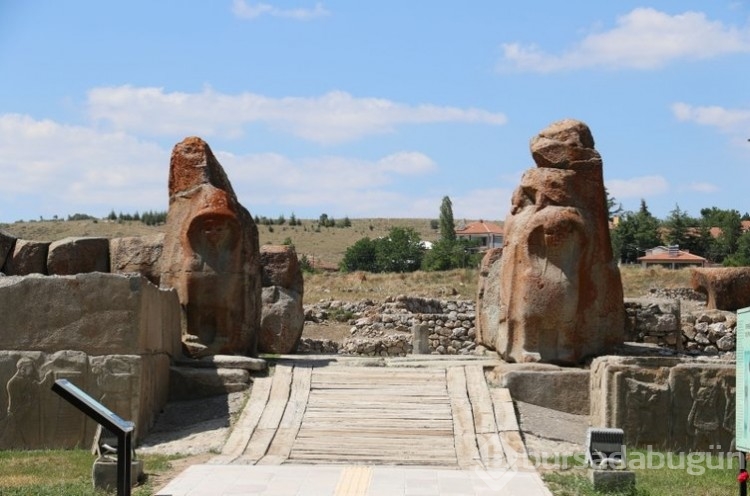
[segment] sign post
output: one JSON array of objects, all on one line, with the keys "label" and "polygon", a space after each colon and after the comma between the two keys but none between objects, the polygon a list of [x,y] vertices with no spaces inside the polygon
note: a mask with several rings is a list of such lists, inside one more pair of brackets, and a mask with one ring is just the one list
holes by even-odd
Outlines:
[{"label": "sign post", "polygon": [[117,451],[117,496],[131,496],[132,435],[135,424],[130,421],[125,421],[66,379],[57,379],[51,389],[85,414],[117,436],[118,440]]},{"label": "sign post", "polygon": [[[736,345],[736,438],[736,446],[740,454],[740,474],[746,473],[745,453],[750,452],[750,333],[750,307],[737,310]],[[746,476],[740,475],[740,496],[746,496],[747,492]]]}]

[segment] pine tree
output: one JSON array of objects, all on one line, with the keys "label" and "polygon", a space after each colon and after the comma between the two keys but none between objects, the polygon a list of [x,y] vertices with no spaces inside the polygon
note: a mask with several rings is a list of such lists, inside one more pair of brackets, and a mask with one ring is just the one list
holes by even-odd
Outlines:
[{"label": "pine tree", "polygon": [[440,208],[439,224],[440,228],[440,235],[441,239],[451,243],[456,241],[455,225],[452,207],[452,203],[449,197],[445,196],[442,201]]}]

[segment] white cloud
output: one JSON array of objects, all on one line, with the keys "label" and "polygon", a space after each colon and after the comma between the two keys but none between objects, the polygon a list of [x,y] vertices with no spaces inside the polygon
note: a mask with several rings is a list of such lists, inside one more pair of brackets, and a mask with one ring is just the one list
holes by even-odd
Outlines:
[{"label": "white cloud", "polygon": [[750,129],[750,110],[746,109],[729,109],[718,106],[694,106],[681,102],[673,104],[671,108],[676,119],[682,122],[692,122],[698,124],[716,128],[720,130],[731,134],[742,133],[747,133]]},{"label": "white cloud", "polygon": [[324,8],[323,4],[319,2],[311,9],[302,8],[284,9],[265,3],[249,4],[243,0],[234,0],[232,6],[232,11],[235,16],[242,19],[253,20],[265,15],[273,17],[285,18],[304,21],[324,17],[330,15],[330,12]]},{"label": "white cloud", "polygon": [[664,177],[656,175],[644,176],[627,179],[614,179],[606,181],[606,187],[609,194],[619,201],[629,198],[644,198],[650,196],[659,195],[665,193],[669,190],[669,185],[667,181]]},{"label": "white cloud", "polygon": [[688,184],[681,186],[681,189],[692,192],[701,193],[714,193],[719,191],[721,189],[716,185],[711,183],[705,182],[693,182]]},{"label": "white cloud", "polygon": [[[38,213],[66,215],[78,212],[104,216],[112,209],[124,212],[165,209],[167,205],[167,183],[170,151],[153,143],[145,142],[120,132],[104,132],[85,127],[63,125],[50,120],[37,120],[25,115],[0,114],[0,169],[4,172],[0,185],[0,209],[7,220],[36,217]],[[251,212],[276,210],[280,213],[313,209],[339,216],[366,217],[388,217],[435,216],[440,199],[429,202],[429,211],[424,209],[424,195],[405,193],[415,188],[404,187],[404,181],[414,181],[435,171],[437,166],[429,156],[416,151],[400,151],[372,160],[338,156],[329,156],[295,159],[276,153],[241,155],[215,149],[215,154],[225,169],[240,200]],[[35,209],[31,214],[17,210],[20,198]]]},{"label": "white cloud", "polygon": [[377,165],[381,170],[386,171],[398,172],[404,174],[413,175],[425,173],[435,169],[435,164],[430,158],[423,154],[418,152],[399,152],[388,156],[378,161]]},{"label": "white cloud", "polygon": [[263,123],[276,130],[292,134],[307,140],[324,144],[340,143],[355,140],[368,135],[392,132],[399,125],[454,122],[499,125],[506,123],[506,115],[473,108],[466,109],[428,105],[410,105],[377,98],[357,98],[345,92],[338,91],[330,92],[318,97],[295,97],[273,98],[251,93],[227,95],[206,89],[200,93],[165,92],[162,88],[121,86],[96,88],[88,92],[88,113],[93,120],[110,122],[114,129],[141,134],[179,136],[194,134],[208,137],[217,135],[235,137],[242,134],[244,126],[254,123]]},{"label": "white cloud", "polygon": [[389,190],[398,182],[417,175],[424,175],[433,171],[436,167],[432,159],[419,152],[398,152],[374,161],[334,156],[300,159],[294,160],[279,154],[257,154],[240,156],[219,152],[217,157],[224,167],[241,202],[252,210],[253,206],[266,207],[270,205],[279,205],[290,211],[299,208],[320,206],[341,215],[360,216],[384,216],[386,211],[394,214],[400,211],[402,217],[413,208],[414,200]]},{"label": "white cloud", "polygon": [[590,34],[561,54],[546,53],[536,45],[524,45],[520,43],[507,43],[502,45],[504,57],[498,68],[545,73],[591,67],[604,67],[614,69],[636,69],[643,70],[659,68],[674,60],[700,60],[728,54],[750,52],[750,27],[725,26],[721,21],[711,21],[702,12],[688,12],[672,15],[650,8],[637,8],[629,13],[617,18],[616,26],[608,31]]},{"label": "white cloud", "polygon": [[[0,183],[0,197],[8,203],[31,202],[44,206],[74,210],[81,213],[102,214],[113,208],[129,211],[165,208],[169,153],[153,143],[147,143],[121,133],[99,132],[85,127],[64,125],[48,120],[36,120],[27,116],[15,114],[0,115],[0,168],[3,172],[3,179]],[[164,163],[164,167],[154,167]]]},{"label": "white cloud", "polygon": [[453,211],[456,218],[475,219],[482,219],[492,221],[504,221],[510,211],[511,205],[512,189],[502,188],[489,188],[469,191],[467,194],[451,197],[453,204]]}]

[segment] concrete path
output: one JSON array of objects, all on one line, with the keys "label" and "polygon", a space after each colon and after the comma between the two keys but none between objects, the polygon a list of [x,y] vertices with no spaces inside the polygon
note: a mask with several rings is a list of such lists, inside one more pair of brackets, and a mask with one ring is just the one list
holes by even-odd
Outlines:
[{"label": "concrete path", "polygon": [[495,470],[486,472],[429,468],[382,466],[300,465],[205,465],[191,466],[156,496],[239,496],[444,496],[551,496],[536,472]]},{"label": "concrete path", "polygon": [[220,454],[208,464],[191,467],[157,494],[164,496],[235,495],[480,495],[502,494],[549,495],[529,461],[519,430],[512,402],[507,389],[488,388],[483,371],[484,360],[461,359],[437,360],[431,358],[422,362],[390,360],[382,366],[356,366],[367,361],[347,362],[350,366],[319,361],[290,360],[277,365],[273,376],[256,380],[248,403]]}]

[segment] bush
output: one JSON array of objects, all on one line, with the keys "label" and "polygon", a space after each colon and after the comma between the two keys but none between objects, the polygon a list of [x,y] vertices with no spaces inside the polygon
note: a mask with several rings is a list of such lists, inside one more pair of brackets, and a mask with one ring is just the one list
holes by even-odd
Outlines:
[{"label": "bush", "polygon": [[410,228],[392,227],[387,237],[372,240],[367,237],[361,239],[347,249],[339,268],[346,273],[358,270],[372,272],[410,272],[420,269],[424,252],[418,233]]},{"label": "bush", "polygon": [[70,221],[93,220],[96,220],[95,217],[85,214],[77,213],[72,215],[68,215],[67,220]]},{"label": "bush", "polygon": [[368,237],[359,240],[347,249],[339,266],[343,272],[352,272],[358,270],[373,272],[379,272],[376,260],[377,256],[377,252],[376,243]]},{"label": "bush", "polygon": [[440,271],[460,268],[475,267],[480,263],[482,254],[472,252],[472,248],[476,246],[476,242],[470,242],[463,240],[453,241],[442,239],[433,244],[432,249],[427,251],[423,259],[422,265],[422,269],[426,271]]},{"label": "bush", "polygon": [[329,319],[342,323],[345,323],[349,321],[354,318],[354,314],[351,310],[346,310],[340,307],[336,307],[329,310],[328,315]]},{"label": "bush", "polygon": [[301,271],[307,273],[315,273],[315,270],[309,259],[306,254],[302,254],[298,261]]}]

